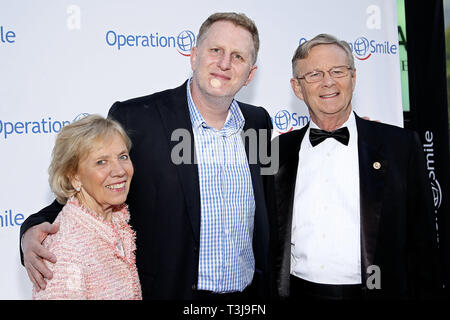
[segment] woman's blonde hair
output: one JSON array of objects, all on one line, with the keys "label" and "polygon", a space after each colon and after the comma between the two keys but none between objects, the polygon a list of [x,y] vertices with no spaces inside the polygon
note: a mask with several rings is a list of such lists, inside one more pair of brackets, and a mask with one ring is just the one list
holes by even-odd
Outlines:
[{"label": "woman's blonde hair", "polygon": [[118,133],[122,138],[129,152],[131,148],[131,141],[125,131],[119,123],[112,119],[93,114],[87,116],[68,125],[63,127],[57,136],[53,150],[51,162],[48,171],[50,188],[55,195],[59,203],[65,204],[68,198],[74,195],[76,192],[69,179],[77,172],[80,161],[86,158],[96,143],[101,142]]}]

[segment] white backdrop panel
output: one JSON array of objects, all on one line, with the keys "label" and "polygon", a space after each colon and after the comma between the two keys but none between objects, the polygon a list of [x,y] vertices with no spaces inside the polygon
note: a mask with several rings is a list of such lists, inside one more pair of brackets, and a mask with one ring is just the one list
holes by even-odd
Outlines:
[{"label": "white backdrop panel", "polygon": [[[27,216],[54,200],[47,183],[47,170],[56,132],[83,113],[98,113],[105,116],[112,103],[180,85],[191,73],[188,54],[192,43],[191,32],[196,35],[202,21],[213,12],[224,11],[244,12],[255,21],[259,29],[261,43],[257,72],[253,82],[238,93],[238,100],[265,107],[274,119],[275,135],[302,127],[309,116],[305,105],[295,97],[290,88],[291,60],[294,51],[302,38],[309,39],[319,33],[330,33],[351,43],[356,58],[357,82],[353,105],[360,115],[402,127],[402,115],[396,12],[395,1],[386,0],[252,1],[229,0],[221,4],[206,0],[192,2],[168,0],[159,2],[140,0],[58,0],[2,0],[0,4],[0,140],[1,172],[5,182],[0,187],[0,251],[4,258],[0,274],[0,299],[30,299],[31,285],[19,260],[18,242],[20,225]],[[118,46],[118,40],[129,39],[128,45]]]}]

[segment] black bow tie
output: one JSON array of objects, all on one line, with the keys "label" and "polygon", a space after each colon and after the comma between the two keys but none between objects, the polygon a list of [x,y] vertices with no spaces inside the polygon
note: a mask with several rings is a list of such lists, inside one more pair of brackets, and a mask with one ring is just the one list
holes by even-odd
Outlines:
[{"label": "black bow tie", "polygon": [[326,139],[331,137],[335,139],[345,145],[348,145],[349,139],[349,131],[347,127],[344,127],[331,132],[323,130],[311,128],[309,137],[312,145],[314,147]]}]

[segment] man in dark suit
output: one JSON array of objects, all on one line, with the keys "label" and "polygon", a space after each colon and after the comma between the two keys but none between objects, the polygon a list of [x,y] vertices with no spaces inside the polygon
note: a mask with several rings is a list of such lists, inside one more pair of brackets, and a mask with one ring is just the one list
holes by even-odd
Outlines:
[{"label": "man in dark suit", "polygon": [[277,286],[281,297],[293,299],[353,299],[430,297],[436,285],[436,248],[430,185],[426,172],[424,157],[418,135],[411,131],[390,125],[361,119],[352,110],[351,100],[356,81],[356,72],[352,53],[348,44],[330,35],[321,34],[298,47],[292,60],[293,70],[292,87],[297,97],[305,102],[310,112],[311,122],[303,128],[277,137],[280,150],[280,166],[275,178],[279,239],[277,265]]},{"label": "man in dark suit", "polygon": [[[115,102],[108,114],[120,122],[128,132],[133,144],[130,154],[135,170],[127,201],[131,215],[131,223],[137,234],[137,265],[144,299],[203,299],[207,300],[238,299],[250,297],[270,297],[271,288],[269,248],[273,235],[269,228],[270,212],[270,198],[273,194],[273,177],[261,175],[262,162],[248,160],[251,141],[242,139],[241,134],[248,129],[256,129],[258,143],[270,144],[271,119],[265,109],[234,101],[235,94],[252,80],[256,69],[255,63],[259,46],[258,31],[253,22],[243,14],[229,13],[217,13],[209,17],[201,26],[196,46],[191,53],[192,77],[179,87],[123,102]],[[41,222],[54,220],[61,208],[60,203],[55,203],[27,219],[21,229],[24,264],[30,277],[36,287],[46,287],[44,278],[52,278],[42,261],[42,257],[54,261],[55,257],[39,244],[47,234],[56,231],[57,227]]]}]

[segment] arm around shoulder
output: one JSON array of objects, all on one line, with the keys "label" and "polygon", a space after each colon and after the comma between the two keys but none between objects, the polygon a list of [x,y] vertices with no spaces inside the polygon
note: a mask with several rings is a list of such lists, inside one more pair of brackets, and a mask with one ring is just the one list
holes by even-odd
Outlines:
[{"label": "arm around shoulder", "polygon": [[20,237],[31,227],[35,225],[39,224],[43,222],[47,222],[52,223],[56,218],[59,213],[62,209],[63,205],[59,204],[55,199],[50,205],[42,209],[38,212],[29,216],[20,227]]},{"label": "arm around shoulder", "polygon": [[54,199],[53,203],[36,213],[29,216],[20,227],[20,252],[22,264],[23,264],[23,259],[22,246],[21,244],[24,233],[30,228],[41,223],[46,222],[53,223],[59,213],[62,209],[63,205],[62,205],[55,200]]}]

